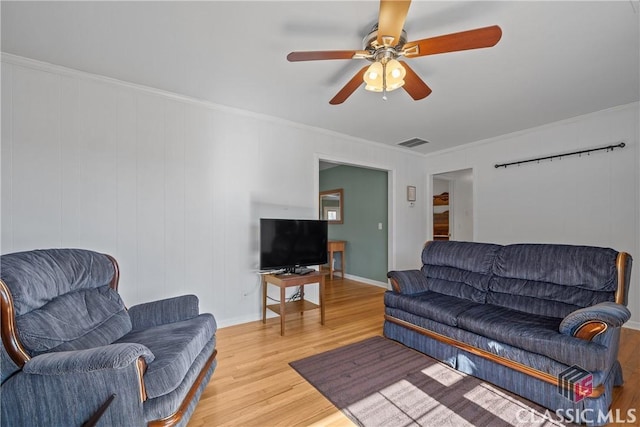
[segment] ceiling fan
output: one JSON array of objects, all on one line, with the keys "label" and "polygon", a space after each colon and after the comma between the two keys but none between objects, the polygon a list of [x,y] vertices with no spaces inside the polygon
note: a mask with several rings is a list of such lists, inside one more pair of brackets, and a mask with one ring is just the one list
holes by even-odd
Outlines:
[{"label": "ceiling fan", "polygon": [[289,62],[338,59],[366,59],[373,63],[364,67],[330,100],[330,104],[334,105],[343,103],[362,83],[366,83],[365,89],[376,92],[382,92],[385,100],[388,92],[402,87],[415,100],[421,100],[433,92],[427,85],[400,57],[412,58],[429,55],[495,46],[502,36],[502,32],[499,26],[491,26],[414,41],[407,41],[407,35],[403,28],[411,1],[381,0],[380,5],[378,22],[364,39],[362,50],[306,51],[290,52],[287,57]]}]

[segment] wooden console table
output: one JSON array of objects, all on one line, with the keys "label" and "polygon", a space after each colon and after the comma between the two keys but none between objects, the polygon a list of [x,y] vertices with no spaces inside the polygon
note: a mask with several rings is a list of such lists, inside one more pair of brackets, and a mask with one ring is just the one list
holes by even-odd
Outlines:
[{"label": "wooden console table", "polygon": [[[345,251],[346,241],[340,240],[329,240],[327,244],[327,249],[329,253],[328,261],[330,273],[330,279],[333,279],[334,272],[341,272],[343,279],[346,268]],[[341,269],[334,270],[334,252],[341,252]]]},{"label": "wooden console table", "polygon": [[[324,293],[325,287],[325,277],[326,273],[316,271],[305,275],[289,274],[267,274],[262,276],[263,304],[262,321],[266,324],[266,308],[280,315],[280,333],[283,337],[285,333],[285,314],[298,313],[304,314],[304,311],[320,308],[321,324],[324,325],[325,321]],[[311,302],[304,299],[304,285],[319,283],[319,305]],[[267,305],[267,291],[268,283],[280,287],[280,302],[276,304]],[[286,302],[285,292],[286,287],[300,286],[300,299],[295,301]]]}]

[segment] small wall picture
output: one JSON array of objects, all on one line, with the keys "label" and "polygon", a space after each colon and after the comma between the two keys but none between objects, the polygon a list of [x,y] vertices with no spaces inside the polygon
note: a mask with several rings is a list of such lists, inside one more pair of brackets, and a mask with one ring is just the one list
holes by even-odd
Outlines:
[{"label": "small wall picture", "polygon": [[414,186],[407,186],[407,200],[410,201],[416,201],[416,187]]}]

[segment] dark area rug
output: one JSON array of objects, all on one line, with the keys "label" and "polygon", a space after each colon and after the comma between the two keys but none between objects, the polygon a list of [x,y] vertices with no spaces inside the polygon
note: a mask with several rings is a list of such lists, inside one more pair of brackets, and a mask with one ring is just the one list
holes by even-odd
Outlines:
[{"label": "dark area rug", "polygon": [[356,424],[362,426],[435,426],[439,427],[452,426],[556,426],[569,425],[545,417],[553,412],[472,376],[467,375],[433,359],[391,340],[381,337],[374,337],[369,339],[290,363],[293,368]]}]

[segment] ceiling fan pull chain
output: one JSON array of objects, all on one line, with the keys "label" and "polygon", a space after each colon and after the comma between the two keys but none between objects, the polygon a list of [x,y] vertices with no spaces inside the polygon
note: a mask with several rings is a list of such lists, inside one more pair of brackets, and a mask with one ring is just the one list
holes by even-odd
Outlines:
[{"label": "ceiling fan pull chain", "polygon": [[387,99],[387,94],[386,96],[387,91],[386,76],[386,61],[383,61],[382,64],[383,68],[383,72],[382,76],[383,80],[383,96],[382,98],[385,102]]}]

